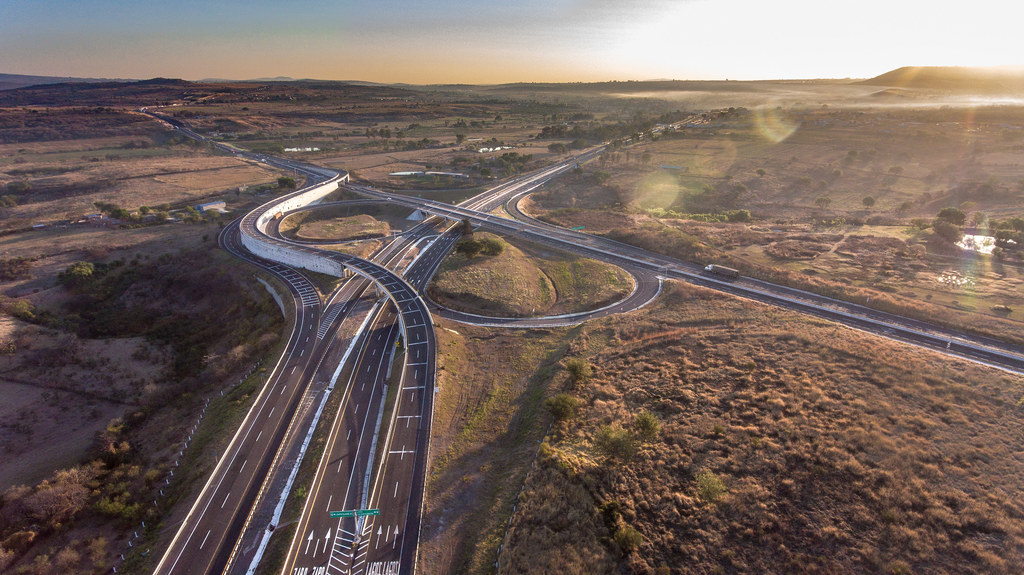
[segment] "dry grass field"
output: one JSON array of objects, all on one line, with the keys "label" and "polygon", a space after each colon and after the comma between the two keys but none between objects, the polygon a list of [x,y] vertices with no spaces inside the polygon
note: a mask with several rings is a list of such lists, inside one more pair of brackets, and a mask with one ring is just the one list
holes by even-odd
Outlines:
[{"label": "dry grass field", "polygon": [[[1024,344],[1024,265],[1015,251],[1000,258],[966,252],[940,240],[928,227],[941,208],[958,207],[967,216],[965,230],[985,235],[992,219],[1004,220],[1024,214],[1024,165],[1017,160],[1024,143],[1016,126],[1024,126],[1019,108],[884,109],[827,109],[775,111],[767,118],[764,111],[725,113],[713,123],[688,129],[648,144],[613,151],[578,176],[559,179],[526,203],[531,213],[567,227],[585,225],[588,232],[602,234],[699,263],[717,262],[736,267],[744,273]],[[725,213],[731,210],[750,210],[752,221],[738,223],[701,221],[705,214]],[[781,135],[767,129],[769,125],[790,127]],[[868,195],[875,200],[869,208],[863,201]]]},{"label": "dry grass field", "polygon": [[[688,571],[697,573],[882,572],[1013,573],[1024,559],[1024,497],[1017,479],[1023,471],[1020,450],[1024,380],[840,327],[684,285],[675,285],[651,310],[586,326],[569,344],[593,366],[593,377],[573,383],[560,375],[551,387],[564,386],[578,402],[577,416],[556,424],[547,437],[514,516],[500,559],[498,572],[639,573]],[[645,436],[637,415],[653,413],[661,429]]]}]

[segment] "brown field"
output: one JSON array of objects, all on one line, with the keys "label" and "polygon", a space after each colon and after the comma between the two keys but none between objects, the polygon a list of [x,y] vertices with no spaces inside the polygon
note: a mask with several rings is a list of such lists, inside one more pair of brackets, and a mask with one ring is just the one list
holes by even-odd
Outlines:
[{"label": "brown field", "polygon": [[[420,568],[429,573],[491,573],[546,572],[587,573],[704,572],[1012,572],[1024,559],[1020,475],[1022,380],[836,326],[681,285],[644,311],[569,330],[506,332],[440,323],[439,384]],[[402,88],[312,82],[216,85],[153,80],[127,87],[43,88],[0,92],[0,232],[94,212],[97,200],[134,209],[224,199],[234,211],[258,201],[280,174],[173,138],[169,131],[131,110],[157,101],[178,104],[164,109],[227,143],[345,169],[380,187],[452,202],[558,157],[547,145],[572,142],[577,128],[593,143],[642,130],[630,122],[711,110],[680,132],[616,150],[535,195],[528,208],[547,219],[701,263],[721,261],[750,274],[1024,343],[1024,275],[1018,258],[968,257],[938,242],[926,225],[943,206],[958,206],[983,230],[986,217],[1022,216],[1024,117],[1018,108],[953,105],[900,93],[900,106],[878,87],[825,83],[684,83]],[[283,328],[276,307],[245,267],[214,248],[216,225],[167,225],[131,229],[60,227],[4,235],[1,258],[30,257],[29,275],[2,283],[4,296],[33,302],[36,317],[24,322],[26,305],[6,298],[0,328],[0,394],[4,394],[0,485],[49,481],[6,490],[0,500],[0,570],[47,574],[74,563],[78,572],[106,572],[140,519],[164,525],[143,535],[157,549],[186,509],[258,385],[258,375],[229,388],[257,357],[272,357]],[[630,288],[621,271],[523,243],[494,258],[450,259],[434,287],[451,281],[438,301],[516,315],[570,312],[608,302]],[[157,511],[144,511],[205,394],[226,388],[186,460],[188,472]],[[232,309],[239,322],[205,334],[202,373],[168,375],[187,366],[190,350],[173,344],[202,331],[198,319]],[[106,279],[75,290],[58,286],[56,276],[76,261],[126,262]],[[544,401],[563,390],[579,401],[575,417],[555,425]],[[754,221],[714,224],[686,216],[746,209]],[[643,410],[660,420],[660,432],[642,441],[633,420]],[[571,383],[563,368],[582,356],[595,368],[593,377]],[[191,323],[187,333],[146,331],[166,317]],[[392,171],[464,172],[469,178],[389,176]],[[153,560],[134,553],[122,570],[148,571]],[[366,255],[381,243],[372,240],[335,249]],[[563,136],[539,138],[542,129],[561,127]],[[60,509],[41,504],[62,496]]]},{"label": "brown field", "polygon": [[[1001,259],[962,251],[942,242],[929,230],[910,225],[918,218],[928,224],[941,207],[959,206],[984,235],[986,218],[1022,215],[1024,168],[1014,157],[1024,144],[1013,127],[1024,121],[1019,108],[901,110],[864,108],[777,111],[768,119],[760,112],[728,114],[716,124],[690,128],[652,143],[611,152],[580,176],[559,179],[525,204],[531,212],[563,226],[585,225],[588,232],[602,234],[699,263],[714,261],[737,267],[747,274],[1024,344],[1024,265],[1014,252]],[[711,223],[667,215],[732,210],[749,209],[754,218],[750,223]],[[766,132],[769,120],[789,126],[784,137]],[[870,194],[877,201],[869,210],[861,200]]]},{"label": "brown field", "polygon": [[[685,564],[691,572],[1014,572],[1024,558],[1023,497],[1016,480],[1022,472],[1019,450],[1024,380],[844,328],[679,284],[647,312],[587,326],[573,343],[595,368],[592,381],[567,386],[580,401],[578,418],[556,425],[542,446],[537,468],[528,481],[499,560],[499,572],[673,572]],[[660,420],[660,434],[644,442],[629,430],[639,412],[648,411]],[[626,430],[627,448],[620,450],[601,442],[602,428]],[[616,534],[629,526],[643,537],[633,553]]]}]

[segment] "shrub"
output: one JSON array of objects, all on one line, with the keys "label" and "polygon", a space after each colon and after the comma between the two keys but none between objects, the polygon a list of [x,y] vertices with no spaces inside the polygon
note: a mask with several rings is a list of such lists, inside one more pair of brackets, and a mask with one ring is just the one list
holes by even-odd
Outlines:
[{"label": "shrub", "polygon": [[627,525],[623,525],[614,533],[614,539],[621,549],[627,553],[634,551],[639,548],[643,540],[642,536],[637,530],[632,527]]},{"label": "shrub", "polygon": [[631,459],[636,451],[636,446],[632,434],[627,430],[620,427],[602,426],[597,434],[596,443],[597,447],[607,458],[625,461]]},{"label": "shrub", "polygon": [[505,244],[501,239],[493,237],[486,237],[480,240],[482,247],[481,251],[484,255],[493,256],[499,255],[504,252]]},{"label": "shrub", "polygon": [[656,416],[646,411],[642,411],[635,416],[633,422],[633,426],[639,439],[644,442],[650,442],[656,439],[660,431],[660,423]]},{"label": "shrub", "polygon": [[560,393],[548,399],[545,402],[548,409],[552,414],[556,421],[563,421],[575,417],[578,404],[577,399],[565,393]]},{"label": "shrub", "polygon": [[482,242],[472,239],[462,239],[457,243],[455,248],[456,252],[464,256],[468,259],[471,259],[475,257],[483,250],[483,246]]},{"label": "shrub", "polygon": [[725,494],[726,489],[723,481],[710,470],[704,469],[697,474],[698,488],[698,497],[706,503],[715,503]]},{"label": "shrub", "polygon": [[582,358],[570,358],[566,360],[566,368],[570,375],[570,380],[574,383],[585,383],[589,381],[592,376],[593,371],[588,361]]}]

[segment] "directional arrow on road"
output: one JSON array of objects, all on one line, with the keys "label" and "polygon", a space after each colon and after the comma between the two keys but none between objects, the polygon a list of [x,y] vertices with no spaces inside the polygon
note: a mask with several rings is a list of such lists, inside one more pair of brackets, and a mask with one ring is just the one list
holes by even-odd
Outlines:
[{"label": "directional arrow on road", "polygon": [[313,538],[313,534],[311,531],[307,540],[307,545],[305,550],[305,554],[308,554],[309,550],[309,547]]}]

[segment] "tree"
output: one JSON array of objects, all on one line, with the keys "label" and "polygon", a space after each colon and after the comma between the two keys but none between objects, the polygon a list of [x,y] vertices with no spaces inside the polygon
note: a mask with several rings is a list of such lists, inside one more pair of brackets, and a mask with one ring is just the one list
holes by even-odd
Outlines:
[{"label": "tree", "polygon": [[77,262],[68,266],[65,271],[60,273],[58,277],[59,282],[65,285],[75,287],[83,285],[89,281],[95,272],[95,266],[90,262]]},{"label": "tree", "polygon": [[556,143],[548,144],[548,151],[555,154],[564,154],[568,152],[568,147],[563,143]]},{"label": "tree", "polygon": [[760,168],[756,170],[756,174],[760,177],[762,177],[766,175],[766,171],[764,169],[760,169]]},{"label": "tree", "polygon": [[862,200],[863,205],[868,209],[869,209],[875,205],[876,201],[872,196],[865,196]]},{"label": "tree", "polygon": [[460,133],[455,134],[456,139],[456,143],[457,145],[461,145],[465,140],[467,135]]},{"label": "tree", "polygon": [[461,254],[468,259],[471,259],[475,257],[482,251],[483,247],[482,243],[472,239],[464,238],[457,243],[455,248],[456,252]]},{"label": "tree", "polygon": [[819,196],[815,201],[815,205],[821,209],[827,209],[831,203],[831,199],[826,196]]},{"label": "tree", "polygon": [[933,224],[933,230],[939,237],[946,240],[951,243],[954,243],[960,240],[962,234],[960,228],[944,220],[936,220]]},{"label": "tree", "polygon": [[966,221],[967,216],[964,212],[957,208],[953,207],[947,207],[940,210],[936,217],[936,221],[943,221],[956,226],[962,226]]},{"label": "tree", "polygon": [[560,393],[547,399],[545,405],[552,414],[556,421],[564,421],[575,417],[578,404],[578,400],[569,394],[564,393]]},{"label": "tree", "polygon": [[468,236],[473,234],[473,226],[469,218],[463,218],[461,226],[462,226],[462,234]]},{"label": "tree", "polygon": [[279,188],[284,189],[295,189],[297,186],[296,180],[294,178],[287,176],[280,176],[277,181]]}]

